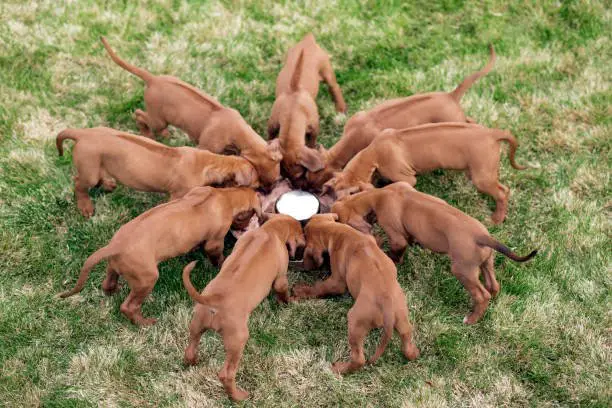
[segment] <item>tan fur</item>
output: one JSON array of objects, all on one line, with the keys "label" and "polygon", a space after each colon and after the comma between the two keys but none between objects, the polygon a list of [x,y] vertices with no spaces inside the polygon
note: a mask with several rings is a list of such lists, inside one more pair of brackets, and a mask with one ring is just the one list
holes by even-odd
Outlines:
[{"label": "tan fur", "polygon": [[334,190],[338,198],[357,192],[373,188],[372,183],[373,174],[376,170],[383,178],[392,181],[404,181],[414,186],[416,182],[416,175],[439,169],[465,170],[478,191],[492,196],[496,202],[496,209],[492,216],[493,223],[501,223],[506,215],[509,192],[509,188],[499,183],[498,178],[500,155],[500,141],[507,141],[511,147],[509,153],[511,165],[518,169],[524,169],[513,160],[517,142],[509,132],[465,123],[440,123],[422,125],[407,129],[397,130],[389,129],[382,132],[373,143],[356,155],[347,165],[342,172],[337,174],[324,185],[324,190]]},{"label": "tan fur", "polygon": [[104,259],[108,259],[107,275],[102,285],[105,292],[111,294],[117,290],[117,282],[120,275],[126,280],[131,291],[120,307],[121,312],[136,325],[147,325],[155,323],[155,319],[143,317],[141,307],[143,300],[151,293],[159,275],[157,266],[159,262],[184,254],[201,244],[212,263],[220,266],[223,262],[223,251],[224,239],[234,220],[239,214],[250,211],[261,215],[260,203],[256,193],[249,188],[233,188],[217,189],[210,187],[196,187],[182,198],[154,207],[122,226],[115,234],[108,244],[90,256],[83,266],[77,283],[72,290],[62,293],[61,297],[71,296],[81,291],[93,266]]},{"label": "tan fur", "polygon": [[115,63],[145,81],[144,101],[146,108],[146,112],[139,109],[135,111],[135,116],[142,135],[148,137],[153,137],[156,133],[167,134],[167,125],[173,125],[183,130],[201,148],[218,154],[230,152],[236,152],[254,165],[264,186],[271,184],[280,178],[280,161],[282,157],[278,143],[267,144],[246,122],[237,110],[225,107],[213,98],[194,87],[173,76],[157,76],[124,61],[114,53],[103,36],[102,39],[103,45]]},{"label": "tan fur", "polygon": [[406,298],[397,280],[397,271],[392,261],[380,250],[371,236],[363,234],[346,225],[334,222],[338,217],[334,214],[314,215],[305,228],[307,245],[304,254],[304,265],[307,270],[321,266],[325,251],[330,255],[331,274],[326,280],[318,282],[314,286],[300,285],[294,286],[293,291],[296,299],[343,294],[348,290],[356,301],[348,313],[348,334],[351,351],[350,362],[336,362],[332,367],[333,371],[340,374],[353,372],[361,368],[366,362],[364,351],[364,340],[372,329],[380,327],[384,329],[381,341],[369,362],[373,363],[381,356],[395,329],[401,336],[403,353],[410,360],[417,359],[419,351],[412,341],[412,327],[410,323]]},{"label": "tan fur", "polygon": [[162,192],[169,193],[172,199],[181,197],[194,187],[210,185],[235,185],[255,188],[259,186],[258,175],[251,163],[242,157],[221,155],[190,147],[169,147],[150,139],[103,127],[85,129],[67,129],[58,134],[56,141],[59,155],[63,154],[63,140],[68,139],[74,140],[73,161],[77,171],[75,178],[75,192],[78,208],[86,218],[94,214],[94,207],[88,193],[89,189],[101,183],[104,188],[109,191],[115,188],[117,181],[131,188],[143,191]]},{"label": "tan fur", "polygon": [[487,65],[481,70],[469,76],[452,92],[436,92],[414,95],[409,97],[393,99],[385,102],[368,111],[358,112],[347,121],[342,136],[338,142],[323,154],[325,162],[325,168],[321,171],[305,173],[309,187],[315,189],[320,189],[325,182],[333,177],[333,173],[339,171],[360,151],[367,147],[383,129],[402,129],[428,123],[451,122],[474,122],[463,111],[459,103],[462,95],[471,87],[476,80],[485,75],[492,69],[496,58],[494,50],[490,45],[490,59]]},{"label": "tan fur", "polygon": [[312,34],[308,34],[297,44],[289,50],[285,64],[277,79],[276,86],[276,98],[268,124],[268,134],[269,140],[279,137],[283,156],[283,170],[291,180],[295,182],[304,174],[305,168],[314,171],[322,169],[323,165],[318,150],[314,149],[319,131],[319,117],[316,99],[319,88],[319,83],[322,79],[328,84],[336,105],[336,111],[341,112],[346,112],[346,105],[332,68],[329,55],[320,48]]},{"label": "tan fur", "polygon": [[[417,243],[426,248],[438,253],[448,254],[451,260],[451,271],[469,293],[473,302],[473,310],[463,321],[469,325],[478,321],[486,311],[490,298],[498,293],[500,288],[495,276],[493,249],[518,262],[526,261],[536,255],[536,250],[525,257],[520,257],[490,236],[486,228],[478,221],[436,197],[416,191],[409,183],[399,182],[383,188],[359,193],[337,201],[332,208],[332,212],[338,215],[339,220],[363,232],[371,231],[372,224],[366,219],[372,216],[388,236],[391,249],[391,258],[399,263],[408,244]],[[484,278],[484,287],[479,279],[481,272]]]},{"label": "tan fur", "polygon": [[300,223],[289,216],[281,215],[270,215],[269,220],[256,230],[248,232],[238,240],[231,255],[227,259],[217,276],[208,284],[200,295],[192,285],[189,275],[196,262],[187,265],[183,273],[183,281],[190,296],[197,302],[189,329],[189,344],[185,350],[185,362],[192,365],[197,363],[197,350],[201,336],[206,330],[211,329],[222,335],[226,356],[225,364],[219,373],[219,377],[229,397],[234,400],[245,400],[249,394],[236,386],[235,377],[249,333],[247,324],[249,316],[273,288],[279,301],[286,303],[289,298],[287,274],[289,256],[294,257],[296,249],[305,245],[304,235]]}]

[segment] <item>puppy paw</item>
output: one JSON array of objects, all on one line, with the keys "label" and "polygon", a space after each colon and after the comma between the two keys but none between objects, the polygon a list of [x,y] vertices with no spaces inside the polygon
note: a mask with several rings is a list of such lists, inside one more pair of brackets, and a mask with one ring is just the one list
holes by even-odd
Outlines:
[{"label": "puppy paw", "polygon": [[184,359],[184,364],[187,366],[193,366],[197,365],[198,361],[198,360],[197,356],[193,355],[187,355],[187,353],[186,352]]},{"label": "puppy paw", "polygon": [[232,400],[237,401],[241,401],[245,400],[249,398],[249,393],[239,388],[236,388],[231,394],[230,396]]},{"label": "puppy paw", "polygon": [[301,285],[295,285],[293,288],[294,298],[298,299],[303,298],[311,297],[313,295],[313,291],[312,287],[304,284],[299,284]]},{"label": "puppy paw", "polygon": [[158,319],[154,318],[143,318],[136,320],[134,323],[139,326],[143,327],[150,326],[156,323]]},{"label": "puppy paw", "polygon": [[343,373],[346,372],[348,364],[343,362],[336,362],[331,365],[331,369],[334,374],[339,378],[341,378]]},{"label": "puppy paw", "polygon": [[106,178],[102,180],[102,188],[107,192],[111,192],[117,187],[117,183],[115,179],[111,178]]},{"label": "puppy paw", "polygon": [[94,207],[92,201],[87,201],[89,202],[79,202],[78,204],[78,208],[82,215],[86,218],[90,218],[94,213]]},{"label": "puppy paw", "polygon": [[404,347],[403,352],[403,353],[408,360],[413,361],[417,359],[420,355],[420,352],[418,348],[413,344],[409,344]]},{"label": "puppy paw", "polygon": [[474,315],[472,312],[472,314],[465,316],[463,320],[463,323],[467,325],[471,325],[477,323],[480,318],[481,317]]}]

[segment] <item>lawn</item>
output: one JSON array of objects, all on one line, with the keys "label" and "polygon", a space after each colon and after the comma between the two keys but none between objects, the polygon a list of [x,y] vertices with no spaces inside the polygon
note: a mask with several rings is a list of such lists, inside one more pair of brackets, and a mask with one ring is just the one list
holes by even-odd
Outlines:
[{"label": "lawn", "polygon": [[[528,264],[517,264],[497,255],[497,276],[502,288],[482,321],[472,327],[461,324],[470,298],[450,272],[449,258],[412,247],[397,276],[407,295],[421,356],[415,363],[404,360],[397,335],[377,363],[340,380],[332,374],[329,363],[348,356],[346,314],[353,300],[348,296],[280,306],[271,295],[254,312],[249,322],[250,334],[237,382],[252,394],[245,406],[390,406],[421,407],[466,406],[608,406],[612,403],[611,300],[611,89],[611,8],[606,1],[312,1],[288,2],[72,1],[68,2],[3,0],[0,4],[0,406],[231,406],[216,375],[225,357],[220,337],[213,333],[203,336],[198,367],[185,368],[182,360],[193,303],[182,286],[180,271],[189,260],[204,259],[200,251],[161,264],[159,281],[143,314],[160,318],[156,326],[139,329],[125,319],[118,308],[128,289],[107,298],[100,289],[105,263],[96,267],[82,293],[63,301],[55,295],[73,285],[85,258],[108,241],[120,226],[166,198],[121,187],[111,194],[93,191],[97,214],[87,221],[78,212],[73,195],[71,151],[59,158],[54,145],[55,135],[65,127],[108,126],[137,133],[132,111],[143,106],[143,82],[112,63],[98,40],[104,34],[120,56],[154,73],[176,75],[238,110],[259,134],[263,135],[274,98],[274,83],[287,49],[311,30],[329,54],[350,111],[347,116],[336,114],[328,90],[323,86],[318,98],[321,121],[321,142],[330,147],[340,136],[347,117],[389,99],[428,91],[449,90],[488,61],[488,43],[493,43],[499,57],[493,71],[466,93],[461,103],[468,115],[483,125],[511,130],[520,142],[516,160],[532,167],[522,172],[511,168],[504,153],[500,178],[511,190],[508,218],[500,227],[487,221],[494,202],[475,190],[462,173],[441,170],[420,178],[416,188],[438,196],[486,224],[493,235],[521,254],[538,247],[540,254]],[[193,275],[196,286],[202,288],[217,272],[206,260]],[[290,272],[290,282],[319,279],[324,273]],[[173,128],[169,145],[189,144],[187,136]],[[372,353],[380,337],[376,330],[368,337],[367,352]]]}]

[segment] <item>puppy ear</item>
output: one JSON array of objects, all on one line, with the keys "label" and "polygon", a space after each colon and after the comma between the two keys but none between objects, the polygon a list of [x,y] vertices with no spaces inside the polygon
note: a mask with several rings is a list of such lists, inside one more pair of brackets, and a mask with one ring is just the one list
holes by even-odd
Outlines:
[{"label": "puppy ear", "polygon": [[254,187],[258,187],[258,174],[254,168],[249,164],[236,172],[234,179],[237,185],[240,186]]},{"label": "puppy ear", "polygon": [[321,195],[324,195],[334,191],[334,188],[336,184],[337,180],[334,175],[334,177],[327,181],[323,186],[321,191]]},{"label": "puppy ear", "polygon": [[349,218],[347,224],[354,228],[355,229],[365,234],[370,234],[372,229],[372,226],[364,220],[364,218],[353,214]]},{"label": "puppy ear", "polygon": [[303,146],[299,154],[299,163],[310,171],[314,172],[322,170],[324,167],[324,163],[322,157],[318,151],[314,149]]},{"label": "puppy ear", "polygon": [[358,184],[359,191],[368,191],[373,190],[375,189],[374,185],[370,183],[360,182]]},{"label": "puppy ear", "polygon": [[267,150],[270,155],[271,159],[275,161],[280,161],[282,160],[282,156],[280,143],[280,139],[276,138],[277,139],[274,139],[268,143]]}]

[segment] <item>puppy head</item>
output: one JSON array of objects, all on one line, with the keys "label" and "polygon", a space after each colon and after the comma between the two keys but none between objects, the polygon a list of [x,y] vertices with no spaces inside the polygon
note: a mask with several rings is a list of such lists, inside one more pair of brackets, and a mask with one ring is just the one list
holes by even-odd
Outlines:
[{"label": "puppy head", "polygon": [[281,179],[280,168],[280,161],[282,160],[282,156],[278,139],[274,139],[273,141],[269,142],[265,149],[262,153],[250,155],[248,158],[251,163],[255,168],[258,174],[260,182],[264,185],[270,185]]},{"label": "puppy head", "polygon": [[326,167],[321,170],[316,172],[306,171],[306,181],[309,189],[313,190],[317,192],[321,192],[324,184],[332,178],[334,173],[334,168]]},{"label": "puppy head", "polygon": [[372,230],[372,224],[369,223],[366,215],[359,214],[354,210],[350,204],[350,197],[346,197],[345,199],[336,202],[332,207],[332,212],[338,215],[338,220],[343,223],[348,225],[361,232],[366,234],[370,234]]},{"label": "puppy head", "polygon": [[327,182],[323,186],[322,193],[327,194],[333,191],[337,199],[342,199],[342,198],[361,191],[360,185],[359,181],[355,180],[351,173],[343,172],[339,173],[334,173],[334,177]]}]

